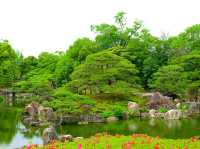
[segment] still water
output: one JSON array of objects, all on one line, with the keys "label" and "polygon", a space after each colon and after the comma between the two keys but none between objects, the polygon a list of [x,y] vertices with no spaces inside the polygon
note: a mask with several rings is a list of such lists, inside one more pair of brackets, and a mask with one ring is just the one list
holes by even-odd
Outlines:
[{"label": "still water", "polygon": [[[70,134],[76,136],[88,137],[100,132],[107,132],[111,134],[123,134],[128,135],[134,133],[140,133],[147,134],[151,136],[155,136],[159,135],[163,138],[189,138],[193,136],[200,136],[200,117],[195,117],[193,118],[167,121],[162,119],[139,119],[139,118],[127,121],[120,121],[115,123],[103,124],[76,125],[67,125],[57,128],[58,134]],[[42,135],[42,129],[32,128],[27,128],[21,124],[20,117],[21,117],[20,113],[15,110],[1,107],[0,110],[0,149],[14,149],[22,146],[27,143],[42,144],[41,133]]]}]

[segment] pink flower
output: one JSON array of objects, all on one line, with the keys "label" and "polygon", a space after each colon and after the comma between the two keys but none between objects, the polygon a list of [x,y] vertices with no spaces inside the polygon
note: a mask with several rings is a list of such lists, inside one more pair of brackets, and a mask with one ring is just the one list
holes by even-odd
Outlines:
[{"label": "pink flower", "polygon": [[78,149],[82,149],[82,144],[78,144]]},{"label": "pink flower", "polygon": [[26,149],[31,149],[31,145],[29,144],[27,144],[26,147]]}]

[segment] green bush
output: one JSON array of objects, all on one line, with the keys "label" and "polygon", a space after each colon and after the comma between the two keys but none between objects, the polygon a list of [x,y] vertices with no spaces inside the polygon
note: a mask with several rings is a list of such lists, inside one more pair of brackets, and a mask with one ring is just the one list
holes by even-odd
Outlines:
[{"label": "green bush", "polygon": [[105,111],[100,114],[100,115],[105,118],[107,118],[111,116],[114,116],[114,113],[111,111]]},{"label": "green bush", "polygon": [[140,97],[134,96],[136,97],[132,97],[131,101],[136,102],[138,104],[139,104],[140,107],[142,107],[146,105],[147,101],[148,100]]},{"label": "green bush", "polygon": [[189,105],[187,104],[182,103],[179,109],[184,111],[189,109]]},{"label": "green bush", "polygon": [[161,107],[159,109],[160,114],[161,113],[165,113],[169,110],[167,108]]},{"label": "green bush", "polygon": [[0,97],[0,102],[1,104],[4,100],[4,99],[1,95]]},{"label": "green bush", "polygon": [[124,112],[125,112],[125,111],[124,107],[123,107],[119,105],[115,105],[113,108],[113,110],[114,116],[118,117],[122,117]]}]

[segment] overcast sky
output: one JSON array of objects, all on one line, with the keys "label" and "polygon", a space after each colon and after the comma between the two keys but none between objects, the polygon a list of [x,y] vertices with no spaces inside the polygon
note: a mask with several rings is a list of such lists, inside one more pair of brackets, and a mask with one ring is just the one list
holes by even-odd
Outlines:
[{"label": "overcast sky", "polygon": [[47,51],[51,52],[59,50],[66,50],[73,41],[80,37],[84,37],[84,36],[93,38],[94,34],[90,30],[90,25],[102,23],[113,23],[113,17],[117,12],[122,11],[126,12],[129,24],[130,24],[136,19],[142,20],[145,26],[156,36],[160,36],[161,32],[165,32],[171,35],[175,35],[182,31],[187,27],[194,24],[200,23],[200,0],[0,0],[0,39],[8,39],[15,49],[21,51],[25,56],[32,55],[37,55],[43,51]]}]

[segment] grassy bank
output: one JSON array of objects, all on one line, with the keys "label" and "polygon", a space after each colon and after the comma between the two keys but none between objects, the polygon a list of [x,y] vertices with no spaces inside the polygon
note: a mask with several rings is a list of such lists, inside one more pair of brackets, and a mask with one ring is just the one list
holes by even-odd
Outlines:
[{"label": "grassy bank", "polygon": [[[193,137],[190,139],[175,139],[177,140],[169,139],[162,139],[158,136],[153,138],[149,136],[141,134],[134,134],[130,136],[117,135],[113,136],[104,134],[96,134],[96,135],[88,139],[77,140],[73,142],[67,142],[63,143],[59,142],[53,142],[50,144],[42,147],[34,145],[30,145],[32,146],[28,149],[199,149],[200,147],[200,142],[198,138],[197,137]],[[24,149],[28,148],[24,147]]]}]

